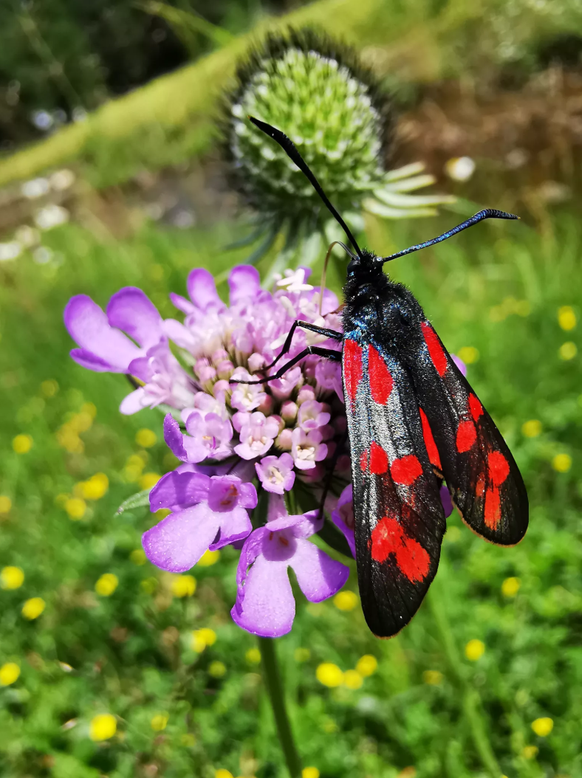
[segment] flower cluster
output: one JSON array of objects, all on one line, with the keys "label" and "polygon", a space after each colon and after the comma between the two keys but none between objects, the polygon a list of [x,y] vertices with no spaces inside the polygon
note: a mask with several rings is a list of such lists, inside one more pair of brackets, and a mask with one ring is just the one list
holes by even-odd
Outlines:
[{"label": "flower cluster", "polygon": [[[303,268],[278,277],[271,292],[260,288],[258,272],[250,265],[233,268],[229,277],[230,298],[228,307],[219,297],[211,274],[203,269],[193,269],[188,278],[188,298],[171,294],[172,303],[183,314],[182,321],[162,318],[147,296],[137,288],[124,288],[112,297],[105,312],[85,294],[72,298],[65,311],[65,324],[78,346],[70,355],[85,368],[128,374],[136,388],[123,400],[120,410],[127,415],[145,407],[165,406],[164,439],[181,464],[157,483],[150,493],[150,510],[169,509],[170,514],[142,536],[146,557],[163,570],[180,573],[189,569],[206,553],[230,544],[242,550],[237,576],[238,594],[231,616],[241,627],[262,636],[278,636],[290,631],[296,609],[287,570],[291,567],[306,598],[315,603],[335,595],[348,578],[349,569],[320,550],[308,539],[322,528],[325,519],[316,509],[301,513],[288,510],[292,489],[294,506],[304,501],[307,494],[316,505],[333,467],[336,488],[349,483],[349,457],[340,447],[345,444],[346,423],[339,364],[309,355],[279,379],[262,385],[231,383],[232,379],[270,374],[269,365],[279,353],[294,320],[299,319],[342,331],[336,295],[312,287],[308,282],[309,271]],[[345,489],[332,515],[353,549],[353,517],[350,492]],[[294,337],[289,359],[316,342],[338,350],[339,344],[299,329]]]}]

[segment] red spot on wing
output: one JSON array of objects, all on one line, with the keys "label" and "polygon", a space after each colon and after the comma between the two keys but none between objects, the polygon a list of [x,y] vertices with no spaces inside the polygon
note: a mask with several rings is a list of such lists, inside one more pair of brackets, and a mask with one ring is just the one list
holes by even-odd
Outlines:
[{"label": "red spot on wing", "polygon": [[476,423],[480,417],[483,413],[483,407],[479,400],[474,394],[469,394],[469,406],[471,414]]},{"label": "red spot on wing", "polygon": [[364,450],[360,456],[360,460],[359,460],[362,473],[365,473],[367,469],[368,465],[368,451]]},{"label": "red spot on wing", "polygon": [[498,488],[494,486],[486,491],[485,497],[484,518],[485,525],[492,530],[496,530],[498,526],[501,516],[500,496]]},{"label": "red spot on wing", "polygon": [[388,457],[385,451],[376,442],[372,442],[370,450],[370,472],[373,474],[383,474],[387,472],[388,468]]},{"label": "red spot on wing", "polygon": [[393,379],[384,360],[374,346],[370,344],[368,347],[368,366],[370,387],[372,396],[375,402],[383,405],[387,402],[393,387]]},{"label": "red spot on wing", "polygon": [[441,471],[442,469],[440,457],[428,419],[422,408],[419,408],[421,418],[423,434],[425,445],[431,465]]},{"label": "red spot on wing", "polygon": [[408,455],[401,458],[395,459],[391,465],[391,472],[392,478],[395,483],[406,485],[411,485],[422,473],[422,467],[420,462],[416,456],[412,455]]},{"label": "red spot on wing", "polygon": [[456,440],[456,446],[459,453],[467,452],[474,444],[476,440],[476,429],[473,421],[467,420],[460,423],[457,431]]},{"label": "red spot on wing", "polygon": [[488,454],[488,462],[489,476],[491,481],[495,487],[500,486],[508,477],[510,470],[509,463],[503,454],[497,451],[495,451]]},{"label": "red spot on wing", "polygon": [[427,551],[415,539],[408,536],[396,518],[386,516],[381,519],[372,532],[371,537],[371,555],[374,560],[380,563],[384,563],[392,553],[400,570],[409,581],[413,583],[425,580],[430,568],[430,557]]},{"label": "red spot on wing", "polygon": [[428,322],[423,322],[421,326],[430,357],[439,375],[443,376],[446,371],[448,363],[447,357],[440,341],[435,331]]},{"label": "red spot on wing", "polygon": [[345,384],[348,396],[352,405],[354,405],[358,387],[361,381],[363,373],[362,356],[362,349],[359,344],[352,340],[348,339],[344,341],[343,350],[343,367]]}]

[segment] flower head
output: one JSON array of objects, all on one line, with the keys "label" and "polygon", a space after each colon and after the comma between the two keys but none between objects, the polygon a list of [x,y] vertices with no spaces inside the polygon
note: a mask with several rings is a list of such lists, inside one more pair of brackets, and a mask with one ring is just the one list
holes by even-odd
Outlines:
[{"label": "flower head", "polygon": [[[289,577],[290,568],[307,600],[315,603],[335,595],[347,580],[349,568],[331,558],[311,541],[327,519],[317,510],[303,513],[287,510],[309,492],[318,503],[329,481],[340,498],[329,496],[326,507],[355,557],[354,518],[340,365],[308,355],[276,381],[246,385],[235,382],[270,376],[276,368],[269,366],[279,354],[294,321],[299,319],[342,332],[336,296],[310,286],[307,267],[278,277],[269,291],[260,288],[256,269],[240,265],[229,274],[230,297],[228,306],[218,295],[212,276],[206,270],[193,270],[187,279],[188,298],[171,295],[179,314],[177,319],[162,319],[150,301],[139,290],[127,289],[115,295],[105,312],[83,295],[71,300],[65,318],[80,347],[72,352],[74,359],[93,370],[129,373],[143,384],[124,401],[121,411],[162,401],[172,409],[163,420],[164,441],[181,464],[161,478],[155,473],[143,473],[144,460],[137,455],[137,472],[130,478],[149,491],[151,512],[163,510],[168,514],[142,536],[145,557],[164,571],[182,574],[198,563],[211,564],[225,545],[240,550],[236,599],[231,614],[235,622],[248,631],[265,636],[283,635],[291,629],[296,608]],[[340,343],[297,329],[287,356],[291,360],[316,342],[338,350]],[[97,499],[109,487],[106,475],[98,474],[79,486],[86,499]],[[174,577],[171,590],[179,598],[195,593],[196,581],[192,574]],[[94,587],[103,598],[112,595],[120,582],[113,573],[104,573]],[[81,498],[65,496],[65,507],[72,518],[81,518],[88,507]],[[155,432],[142,429],[138,435],[141,446],[155,442]],[[338,607],[353,607],[354,595],[338,599]],[[14,575],[3,572],[3,585],[16,587]],[[198,630],[194,650],[203,650]],[[264,507],[255,511],[261,494]]]},{"label": "flower head", "polygon": [[442,195],[417,196],[408,193],[434,183],[433,176],[421,174],[424,167],[421,163],[386,172],[385,165],[390,155],[394,121],[389,98],[372,72],[362,65],[356,52],[322,33],[304,29],[268,35],[262,45],[248,53],[238,67],[235,88],[226,96],[223,121],[224,155],[228,163],[232,183],[255,213],[258,227],[255,238],[264,237],[254,255],[255,260],[271,247],[279,231],[287,229],[288,237],[284,250],[287,260],[294,252],[308,265],[317,255],[323,243],[328,244],[335,238],[335,229],[316,192],[281,148],[249,122],[248,117],[252,116],[283,131],[293,142],[309,167],[313,170],[327,195],[356,230],[364,223],[359,213],[364,210],[385,218],[433,215],[436,205],[453,199]]}]

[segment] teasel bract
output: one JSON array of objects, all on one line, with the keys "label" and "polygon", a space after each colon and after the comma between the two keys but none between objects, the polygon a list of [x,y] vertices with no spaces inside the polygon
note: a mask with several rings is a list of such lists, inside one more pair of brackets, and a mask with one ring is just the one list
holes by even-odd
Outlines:
[{"label": "teasel bract", "polygon": [[269,35],[261,46],[253,49],[239,65],[236,75],[236,86],[226,95],[222,122],[224,155],[231,183],[241,194],[252,213],[250,235],[238,244],[256,245],[247,261],[255,263],[272,248],[281,233],[285,235],[283,245],[268,276],[272,276],[291,264],[312,265],[328,244],[340,236],[313,189],[283,151],[255,129],[247,118],[251,115],[280,129],[293,141],[331,199],[355,231],[363,230],[365,211],[387,219],[415,218],[435,215],[437,205],[453,202],[453,198],[443,194],[416,195],[410,193],[435,183],[433,176],[423,173],[424,163],[415,163],[393,170],[385,169],[392,151],[395,122],[390,100],[372,71],[363,66],[354,50],[318,32],[307,29]]}]

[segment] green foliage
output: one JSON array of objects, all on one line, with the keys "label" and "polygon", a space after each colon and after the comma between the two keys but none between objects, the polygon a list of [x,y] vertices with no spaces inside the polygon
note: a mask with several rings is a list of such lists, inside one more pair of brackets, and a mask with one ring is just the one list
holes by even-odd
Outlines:
[{"label": "green foliage", "polygon": [[[0,688],[0,771],[4,777],[152,776],[213,778],[216,768],[259,778],[286,776],[255,654],[255,639],[235,627],[228,614],[235,597],[236,552],[225,550],[216,564],[192,570],[198,585],[192,597],[178,597],[177,578],[154,569],[139,552],[141,533],[158,519],[141,508],[114,515],[123,500],[152,484],[143,478],[174,467],[161,438],[161,415],[151,410],[126,418],[116,410],[127,388],[123,377],[85,372],[67,357],[71,344],[62,324],[62,310],[70,294],[86,292],[103,305],[121,285],[142,286],[166,316],[173,315],[166,293],[184,291],[187,270],[205,265],[218,275],[238,258],[221,250],[232,236],[229,226],[187,233],[146,227],[132,238],[117,242],[71,224],[53,230],[45,239],[59,261],[38,267],[29,255],[0,266],[1,398],[0,496],[2,527],[0,567],[15,565],[23,569],[26,580],[18,589],[0,589],[0,666],[15,661],[22,671],[15,683]],[[440,570],[428,600],[410,626],[393,641],[377,641],[366,629],[359,607],[342,612],[331,602],[308,606],[300,595],[293,633],[277,642],[296,739],[305,765],[317,766],[323,778],[366,776],[392,778],[414,766],[417,778],[579,775],[582,657],[579,646],[582,599],[579,466],[582,431],[579,354],[566,361],[558,355],[563,342],[579,343],[578,329],[561,330],[556,313],[562,305],[582,314],[582,287],[577,269],[581,237],[578,217],[563,213],[543,239],[523,224],[487,224],[432,250],[392,263],[391,272],[415,291],[448,347],[468,358],[471,382],[500,425],[525,475],[532,505],[531,527],[523,543],[514,549],[497,548],[470,534],[456,514],[450,518]],[[385,253],[431,236],[451,222],[449,217],[414,225],[369,223],[369,243]],[[324,688],[315,676],[320,663],[335,663],[342,671],[353,670],[365,654],[378,659],[377,672],[335,688]],[[89,739],[91,719],[102,712],[117,717],[117,735],[101,743]],[[23,602],[41,596],[47,609],[31,622],[20,614]],[[98,472],[108,476],[109,490],[99,500],[86,484]],[[134,441],[140,428],[155,430],[159,442],[145,450]],[[102,574],[113,574],[119,583],[107,597],[94,589]],[[31,451],[17,455],[10,442],[18,433],[32,436]],[[555,725],[548,737],[535,735],[531,722],[549,716]],[[481,640],[486,650],[476,662],[464,658],[469,640]],[[527,438],[521,426],[532,419],[541,421],[541,434]],[[555,456],[572,456],[572,468],[557,472]],[[518,592],[503,588],[507,578],[519,578]],[[213,629],[217,641],[199,632],[193,645],[192,630]],[[336,287],[345,267],[337,260],[333,270]]]}]

